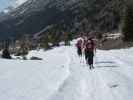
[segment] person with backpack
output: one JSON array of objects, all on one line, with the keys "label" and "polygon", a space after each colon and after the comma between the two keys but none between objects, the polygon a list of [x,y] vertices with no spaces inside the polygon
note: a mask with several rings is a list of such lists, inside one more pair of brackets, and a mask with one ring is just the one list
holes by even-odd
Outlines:
[{"label": "person with backpack", "polygon": [[84,57],[83,53],[84,41],[84,35],[82,33],[79,38],[78,38],[76,43],[77,53],[80,59],[80,63],[84,63]]},{"label": "person with backpack", "polygon": [[84,41],[82,37],[78,38],[76,45],[77,49],[77,53],[79,57],[80,56],[81,58],[82,54],[83,44]]},{"label": "person with backpack", "polygon": [[94,53],[96,50],[96,45],[92,37],[88,38],[85,44],[85,56],[86,62],[90,67],[90,69],[93,69],[95,67],[93,65]]}]

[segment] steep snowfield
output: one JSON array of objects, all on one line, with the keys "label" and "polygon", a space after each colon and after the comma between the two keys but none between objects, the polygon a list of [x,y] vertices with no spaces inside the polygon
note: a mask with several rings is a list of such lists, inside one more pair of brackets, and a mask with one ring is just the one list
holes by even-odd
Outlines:
[{"label": "steep snowfield", "polygon": [[90,71],[88,67],[84,61],[81,62],[76,53],[76,49],[74,46],[70,46],[66,47],[62,46],[63,47],[56,48],[52,50],[44,52],[43,50],[37,51],[31,51],[27,57],[36,56],[44,59],[39,61],[24,60],[26,61],[20,60],[8,60],[0,59],[0,100],[133,100],[133,67],[132,69],[133,61],[133,48],[127,49],[116,50],[104,51],[98,50],[95,57],[95,69]]}]

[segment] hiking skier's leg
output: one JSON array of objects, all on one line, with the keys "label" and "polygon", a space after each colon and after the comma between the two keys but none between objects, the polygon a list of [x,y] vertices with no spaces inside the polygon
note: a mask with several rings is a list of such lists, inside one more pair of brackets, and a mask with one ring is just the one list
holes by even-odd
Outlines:
[{"label": "hiking skier's leg", "polygon": [[94,68],[93,63],[93,52],[88,52],[88,63],[90,67],[90,69]]},{"label": "hiking skier's leg", "polygon": [[87,54],[86,57],[86,62],[90,69],[91,69],[90,56],[88,52],[85,54]]},{"label": "hiking skier's leg", "polygon": [[81,48],[77,48],[77,52],[80,60],[80,63],[82,63],[82,52]]},{"label": "hiking skier's leg", "polygon": [[88,63],[88,54],[86,50],[85,50],[84,54],[85,56],[85,61],[87,65]]}]

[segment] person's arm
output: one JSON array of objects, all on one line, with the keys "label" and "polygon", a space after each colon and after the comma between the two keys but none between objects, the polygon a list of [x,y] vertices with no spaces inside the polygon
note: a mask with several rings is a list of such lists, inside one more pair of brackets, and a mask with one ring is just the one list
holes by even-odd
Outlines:
[{"label": "person's arm", "polygon": [[96,54],[97,44],[97,40],[93,40],[94,46],[94,54]]}]

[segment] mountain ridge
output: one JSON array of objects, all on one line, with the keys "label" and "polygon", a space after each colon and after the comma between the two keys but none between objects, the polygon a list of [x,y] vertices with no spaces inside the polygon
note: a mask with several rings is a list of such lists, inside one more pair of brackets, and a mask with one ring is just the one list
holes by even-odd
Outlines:
[{"label": "mountain ridge", "polygon": [[[59,27],[55,30],[60,32],[64,31],[77,33],[82,32],[96,31],[105,32],[115,31],[113,30],[119,31],[119,29],[121,22],[121,14],[122,16],[124,10],[125,4],[124,5],[125,0],[114,0],[116,1],[110,0],[61,0],[63,1],[57,0],[45,0],[45,2],[42,0],[28,0],[20,6],[8,14],[4,20],[0,21],[0,34],[2,38],[4,37],[6,38],[10,34],[14,37],[20,36],[24,34],[34,34],[39,32],[49,25],[54,25]],[[44,34],[45,36],[45,32],[41,34]],[[53,30],[53,28],[50,29]]]}]

